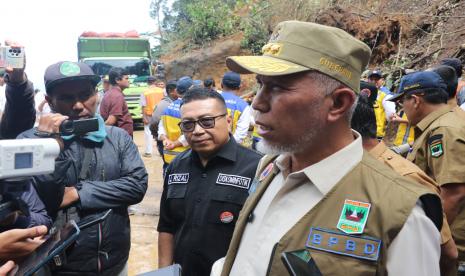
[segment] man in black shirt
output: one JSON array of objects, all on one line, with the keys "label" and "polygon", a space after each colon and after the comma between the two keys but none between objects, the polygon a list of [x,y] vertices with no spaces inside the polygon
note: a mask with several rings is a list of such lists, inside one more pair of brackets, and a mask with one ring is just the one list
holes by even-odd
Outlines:
[{"label": "man in black shirt", "polygon": [[254,175],[261,155],[256,152],[243,147],[236,143],[229,132],[232,120],[227,114],[225,101],[219,93],[203,88],[193,88],[185,94],[181,108],[181,121],[179,125],[191,148],[176,157],[167,169],[162,197],[160,205],[160,218],[158,226],[159,238],[159,268],[176,263],[182,265],[183,275],[209,275],[213,262],[226,254],[239,213],[249,193]]}]

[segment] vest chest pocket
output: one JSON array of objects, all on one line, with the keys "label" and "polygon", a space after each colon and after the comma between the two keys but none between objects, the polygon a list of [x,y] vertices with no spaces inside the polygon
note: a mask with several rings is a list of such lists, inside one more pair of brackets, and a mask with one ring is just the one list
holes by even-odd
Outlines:
[{"label": "vest chest pocket", "polygon": [[350,275],[370,276],[379,275],[377,272],[378,263],[377,262],[360,259],[356,258],[322,251],[310,250],[312,256],[315,261],[316,265],[320,270],[323,275],[342,275],[347,274],[348,271]]},{"label": "vest chest pocket", "polygon": [[185,184],[171,184],[173,185],[168,185],[167,189],[167,199],[180,199],[185,198],[185,197],[187,190],[187,185]]}]

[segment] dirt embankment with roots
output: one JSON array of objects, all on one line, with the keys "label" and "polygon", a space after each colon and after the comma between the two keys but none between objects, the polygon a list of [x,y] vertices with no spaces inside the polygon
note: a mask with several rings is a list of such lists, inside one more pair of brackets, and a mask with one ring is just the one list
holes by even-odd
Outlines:
[{"label": "dirt embankment with roots", "polygon": [[321,11],[316,22],[341,28],[347,31],[370,46],[372,50],[371,66],[387,67],[391,69],[397,67],[419,69],[434,64],[443,58],[452,56],[460,58],[465,62],[465,23],[465,1],[420,1],[390,1],[376,10],[361,10],[354,7],[347,9],[336,7]]},{"label": "dirt embankment with roots", "polygon": [[[328,6],[315,12],[315,22],[343,29],[364,42],[373,50],[369,68],[380,68],[384,71],[396,75],[403,69],[421,69],[438,63],[444,57],[459,57],[465,64],[465,0],[418,0],[384,1],[361,1],[357,5],[352,1],[337,1],[341,4]],[[231,36],[222,38],[202,48],[187,51],[182,49],[182,45],[173,49],[173,51],[160,59],[165,62],[167,78],[177,78],[184,75],[190,75],[198,79],[203,79],[210,75],[218,82],[222,75],[226,71],[225,60],[227,56],[247,54],[247,49],[241,49],[242,34],[238,33]],[[245,78],[249,86],[254,82],[252,78]],[[288,18],[279,18],[280,21]]]}]

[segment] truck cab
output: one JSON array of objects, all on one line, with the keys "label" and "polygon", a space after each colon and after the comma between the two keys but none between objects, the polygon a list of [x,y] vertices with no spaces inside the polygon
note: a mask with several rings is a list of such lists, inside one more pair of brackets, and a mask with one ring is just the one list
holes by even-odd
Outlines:
[{"label": "truck cab", "polygon": [[142,120],[142,110],[140,104],[140,96],[147,87],[147,78],[152,75],[151,64],[150,47],[149,40],[142,38],[128,38],[110,37],[106,38],[98,37],[80,37],[78,41],[78,60],[87,64],[93,69],[94,73],[103,76],[108,75],[109,70],[113,67],[120,67],[129,72],[130,83],[130,87],[123,91],[129,110],[135,123],[140,123]]}]

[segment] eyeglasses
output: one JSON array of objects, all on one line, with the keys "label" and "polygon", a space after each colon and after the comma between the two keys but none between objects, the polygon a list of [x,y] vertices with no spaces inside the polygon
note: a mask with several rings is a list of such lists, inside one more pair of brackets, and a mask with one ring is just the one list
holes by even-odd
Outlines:
[{"label": "eyeglasses", "polygon": [[422,96],[426,95],[424,94],[426,93],[419,92],[417,93],[412,93],[404,95],[396,102],[401,106],[403,106],[405,100],[407,100],[413,98],[413,95]]},{"label": "eyeglasses", "polygon": [[189,120],[181,121],[178,125],[183,132],[190,132],[194,131],[195,127],[195,124],[198,123],[202,128],[206,129],[210,129],[215,127],[215,123],[217,118],[223,117],[227,115],[227,113],[226,113],[216,116],[208,117],[204,117],[197,120]]}]

